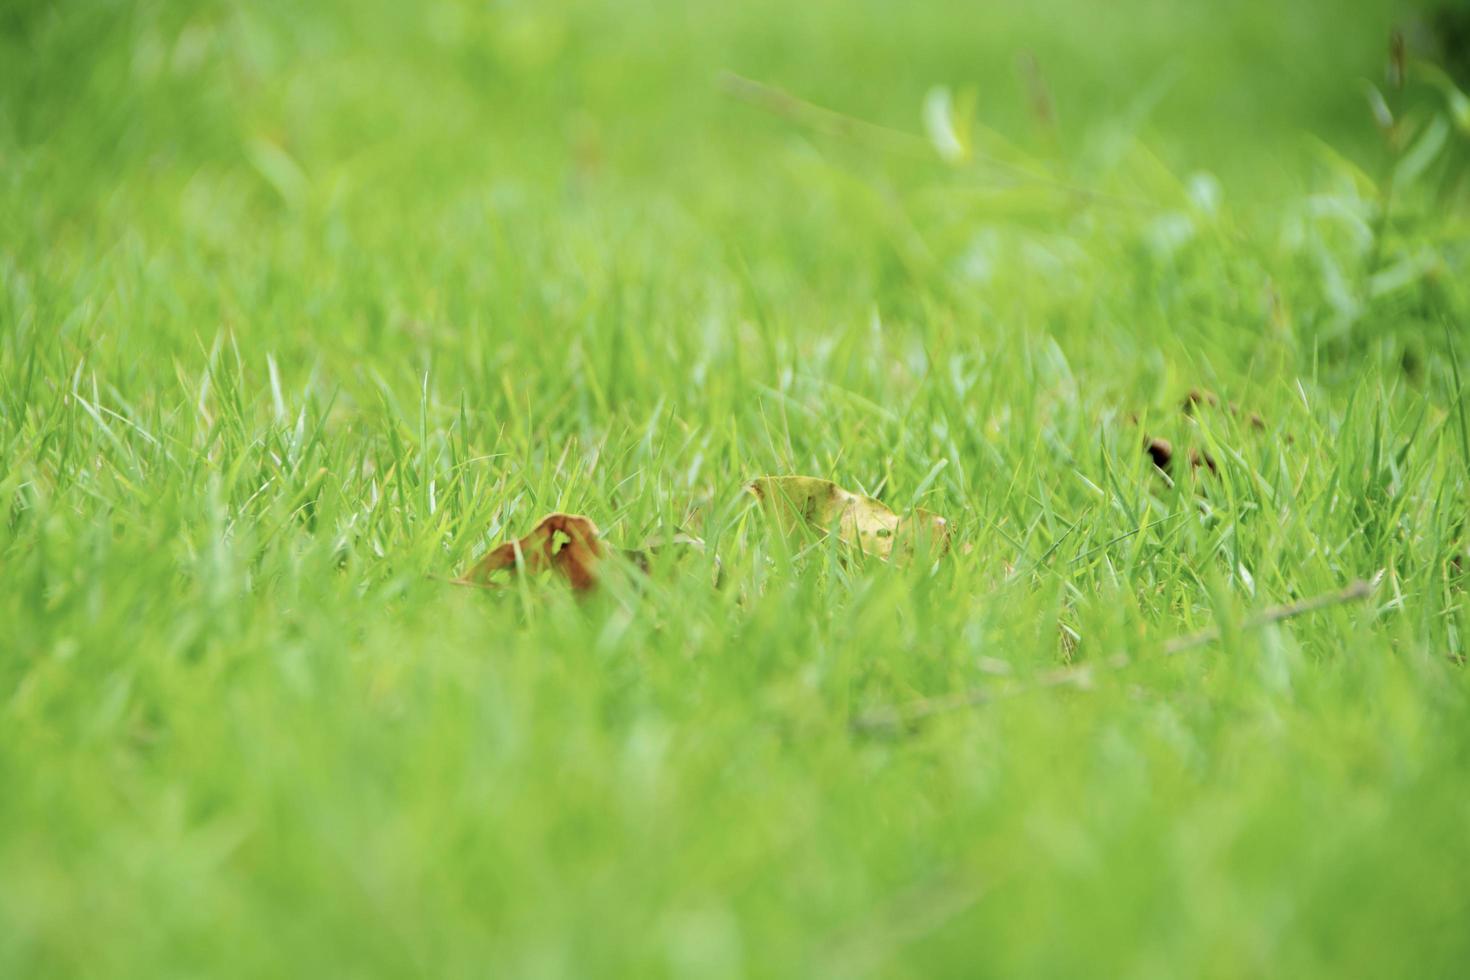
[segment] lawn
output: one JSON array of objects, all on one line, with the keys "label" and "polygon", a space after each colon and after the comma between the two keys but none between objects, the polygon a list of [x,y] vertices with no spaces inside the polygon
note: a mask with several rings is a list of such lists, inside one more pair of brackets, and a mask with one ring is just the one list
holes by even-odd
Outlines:
[{"label": "lawn", "polygon": [[[1470,962],[1470,525],[1470,68],[1462,18],[1404,4],[1335,0],[715,3],[9,1],[0,12],[0,977],[1460,976]],[[773,523],[745,485],[778,475],[822,476],[906,515],[919,506],[947,518],[947,546],[881,560],[825,531]],[[580,593],[555,574],[499,574],[490,589],[454,583],[478,557],[557,511],[589,516],[611,548],[701,538],[636,565],[611,559],[597,587]]]}]

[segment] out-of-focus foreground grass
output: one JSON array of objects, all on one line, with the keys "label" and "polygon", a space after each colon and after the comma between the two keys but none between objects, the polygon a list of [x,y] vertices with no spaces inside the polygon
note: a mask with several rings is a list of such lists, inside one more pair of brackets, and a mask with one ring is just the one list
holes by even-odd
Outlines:
[{"label": "out-of-focus foreground grass", "polygon": [[[0,11],[0,976],[1457,975],[1470,960],[1470,684],[1465,677],[1469,333],[1465,31],[1453,14],[1384,3],[832,3],[170,3],[13,0]],[[764,473],[808,473],[952,519],[952,551],[932,567],[892,567],[772,538],[743,502],[741,482]],[[618,545],[685,529],[709,546],[577,602],[554,580],[481,593],[444,583],[475,555],[555,509],[590,514]],[[853,732],[852,717],[886,705],[1027,680],[1123,654],[1130,666],[884,734]],[[1253,612],[1384,573],[1372,600],[1259,629],[1241,628]],[[1221,641],[1176,657],[1159,656],[1169,639],[1216,625]],[[1140,450],[1147,436],[1174,444],[1168,478]],[[1183,413],[1191,388],[1218,394]]]}]

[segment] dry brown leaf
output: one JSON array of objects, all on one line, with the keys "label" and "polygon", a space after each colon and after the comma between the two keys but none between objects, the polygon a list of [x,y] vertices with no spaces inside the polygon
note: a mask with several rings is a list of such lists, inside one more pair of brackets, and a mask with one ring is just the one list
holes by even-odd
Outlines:
[{"label": "dry brown leaf", "polygon": [[457,583],[486,586],[497,572],[522,570],[533,575],[551,569],[565,577],[574,589],[584,592],[595,588],[601,579],[602,565],[612,555],[618,555],[647,574],[656,555],[665,552],[704,551],[702,539],[682,533],[654,536],[638,549],[614,549],[605,544],[595,523],[585,516],[556,513],[544,517],[529,534],[518,540],[504,543],[478,559]]},{"label": "dry brown leaf", "polygon": [[949,526],[946,518],[929,511],[917,508],[910,516],[901,517],[879,501],[847,490],[830,481],[813,477],[782,476],[758,478],[747,484],[747,490],[760,500],[763,509],[786,534],[804,528],[825,533],[835,527],[840,540],[859,548],[865,553],[887,559],[896,555],[910,557],[919,544],[923,543],[940,553],[948,547]]},{"label": "dry brown leaf", "polygon": [[475,562],[462,578],[465,583],[484,584],[498,571],[520,569],[533,574],[552,569],[563,575],[577,591],[587,591],[598,583],[600,565],[606,555],[606,547],[601,541],[597,527],[589,518],[579,515],[553,513],[541,519],[532,531],[523,538],[497,546]]}]

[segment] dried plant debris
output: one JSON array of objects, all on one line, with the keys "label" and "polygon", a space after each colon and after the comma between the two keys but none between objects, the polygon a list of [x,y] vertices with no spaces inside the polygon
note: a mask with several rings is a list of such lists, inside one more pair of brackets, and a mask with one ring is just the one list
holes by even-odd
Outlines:
[{"label": "dried plant debris", "polygon": [[[1171,473],[1174,456],[1173,446],[1168,440],[1155,437],[1149,438],[1144,439],[1144,448],[1156,468],[1166,474]],[[1213,474],[1218,475],[1218,465],[1209,453],[1196,449],[1191,449],[1187,455],[1191,469],[1197,469],[1203,466]]]},{"label": "dried plant debris", "polygon": [[1214,475],[1218,475],[1218,467],[1214,459],[1209,453],[1195,449],[1191,449],[1190,454],[1190,463],[1191,467],[1196,469],[1203,465]]},{"label": "dried plant debris", "polygon": [[1173,451],[1172,444],[1167,440],[1160,438],[1146,438],[1144,444],[1145,449],[1155,466],[1164,472],[1168,472],[1172,466]]},{"label": "dried plant debris", "polygon": [[[921,508],[903,517],[873,498],[850,492],[827,480],[807,477],[764,477],[748,483],[745,489],[761,501],[763,510],[788,534],[802,529],[823,534],[835,529],[839,539],[866,554],[886,559],[911,558],[915,553],[940,554],[948,548],[949,526],[945,518]],[[590,517],[556,512],[543,517],[526,536],[499,545],[473,562],[456,583],[490,588],[499,572],[537,574],[552,571],[565,578],[574,590],[583,593],[594,590],[604,577],[609,561],[620,561],[647,573],[661,554],[705,550],[702,539],[682,532],[656,534],[636,550],[610,547]],[[716,584],[719,580],[719,561],[715,562]]]},{"label": "dried plant debris", "polygon": [[[1191,389],[1186,395],[1181,404],[1182,411],[1187,415],[1194,415],[1199,407],[1219,408],[1221,403],[1219,398],[1214,392],[1203,389]],[[1248,425],[1253,429],[1259,431],[1265,429],[1265,422],[1262,416],[1255,412],[1245,412],[1244,417]],[[1231,402],[1224,406],[1232,417],[1242,418],[1242,410]]]},{"label": "dried plant debris", "polygon": [[830,481],[814,477],[777,476],[757,478],[745,488],[759,500],[763,511],[786,533],[804,530],[825,533],[835,530],[840,540],[859,549],[863,553],[885,559],[910,557],[917,551],[926,550],[937,555],[948,548],[949,526],[945,517],[919,508],[907,516],[901,516],[876,499],[849,491]]},{"label": "dried plant debris", "polygon": [[704,550],[704,541],[683,532],[656,536],[637,549],[617,549],[607,545],[595,523],[589,518],[581,515],[554,513],[542,518],[530,533],[520,539],[499,545],[474,562],[457,583],[484,586],[489,585],[496,574],[503,571],[537,574],[552,570],[568,581],[575,591],[584,592],[594,589],[602,578],[606,562],[611,558],[620,558],[647,573],[657,555],[670,551]]},{"label": "dried plant debris", "polygon": [[[1192,417],[1203,412],[1223,409],[1236,419],[1242,419],[1253,431],[1265,431],[1266,424],[1262,416],[1254,412],[1244,412],[1235,405],[1222,402],[1217,394],[1207,389],[1191,388],[1180,402],[1180,409],[1186,415]],[[1148,454],[1155,467],[1164,473],[1170,475],[1175,454],[1174,446],[1168,439],[1145,435],[1143,442],[1144,451]],[[1219,466],[1213,456],[1203,449],[1191,448],[1186,455],[1192,470],[1204,468],[1214,475],[1219,475]],[[1130,424],[1137,424],[1139,415],[1131,412],[1127,417]],[[1284,439],[1289,443],[1294,440],[1288,435]]]},{"label": "dried plant debris", "polygon": [[530,533],[519,539],[501,544],[477,560],[461,579],[464,583],[484,585],[497,573],[504,570],[521,571],[534,574],[553,569],[565,577],[575,590],[586,591],[595,587],[599,580],[600,567],[608,554],[595,522],[585,516],[559,513],[553,513],[541,519]]},{"label": "dried plant debris", "polygon": [[1218,397],[1214,392],[1202,389],[1191,389],[1184,398],[1181,407],[1186,414],[1193,414],[1197,406],[1204,405],[1211,407],[1218,407],[1219,403]]},{"label": "dried plant debris", "polygon": [[[1122,651],[1095,661],[1068,665],[1043,673],[1028,681],[974,688],[882,707],[856,715],[851,722],[852,731],[862,734],[904,734],[916,732],[922,723],[934,717],[971,709],[1027,694],[1064,687],[1088,690],[1102,671],[1123,671],[1141,661]],[[1235,625],[1237,630],[1251,630],[1314,613],[1324,609],[1371,599],[1385,574],[1381,569],[1372,578],[1356,580],[1342,589],[1267,608]],[[1219,627],[1211,627],[1194,633],[1176,637],[1162,644],[1159,653],[1164,656],[1175,656],[1218,641],[1222,635]]]}]

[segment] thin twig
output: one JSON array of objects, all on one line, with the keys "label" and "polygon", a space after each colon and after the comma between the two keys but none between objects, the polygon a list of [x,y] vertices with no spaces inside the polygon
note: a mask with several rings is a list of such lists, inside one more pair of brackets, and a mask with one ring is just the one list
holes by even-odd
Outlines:
[{"label": "thin twig", "polygon": [[[879,733],[912,730],[926,719],[1029,693],[1065,686],[1089,687],[1094,679],[1099,666],[1112,670],[1123,670],[1137,661],[1119,652],[1100,663],[1061,668],[1044,674],[1030,682],[995,688],[976,688],[947,695],[913,700],[904,704],[876,709],[856,716],[850,724],[857,733]],[[1372,595],[1383,576],[1381,571],[1369,580],[1357,580],[1342,589],[1287,604],[1270,607],[1242,621],[1238,627],[1244,631],[1309,614],[1326,608],[1363,600]],[[1222,633],[1217,626],[1173,639],[1164,645],[1162,655],[1171,656],[1217,641]]]},{"label": "thin twig", "polygon": [[[1293,603],[1271,607],[1244,620],[1238,627],[1243,630],[1259,628],[1266,625],[1308,614],[1319,610],[1368,598],[1374,592],[1384,574],[1381,570],[1370,580],[1357,580],[1341,590],[1312,597]],[[1219,628],[1214,627],[1172,640],[1163,649],[1163,655],[1172,655],[1213,642],[1221,636]]]}]

